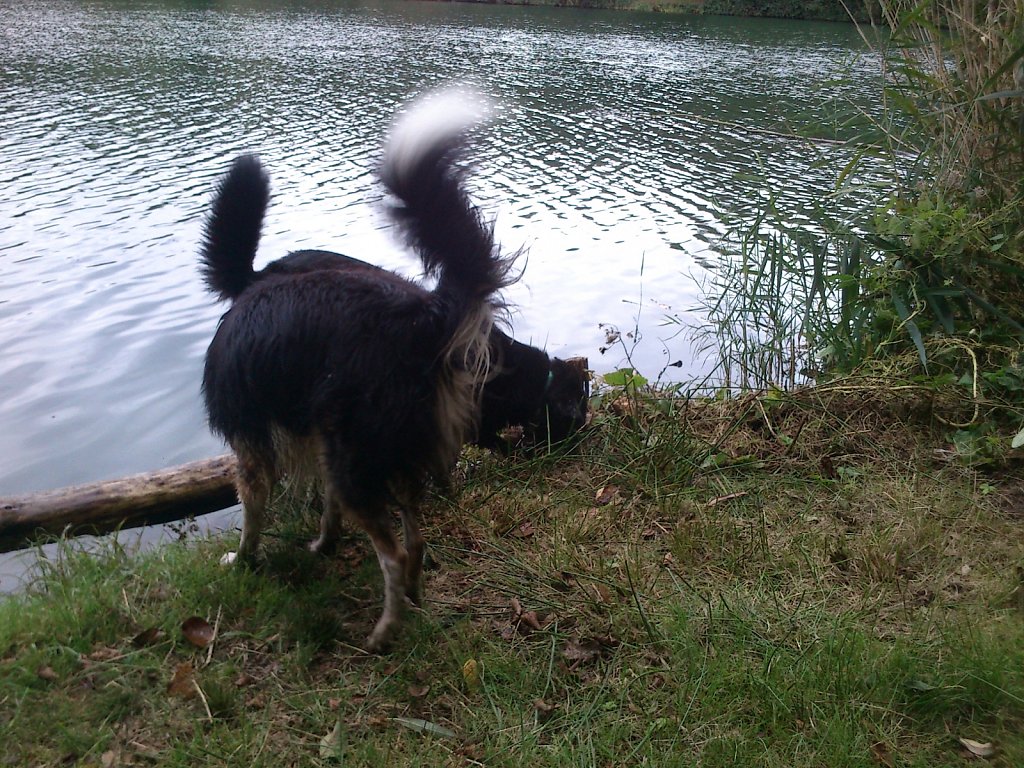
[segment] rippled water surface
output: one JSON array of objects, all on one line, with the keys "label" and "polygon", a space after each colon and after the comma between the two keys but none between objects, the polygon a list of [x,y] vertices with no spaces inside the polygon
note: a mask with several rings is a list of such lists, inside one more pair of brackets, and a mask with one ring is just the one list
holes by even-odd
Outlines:
[{"label": "rippled water surface", "polygon": [[[859,43],[853,29],[839,25],[414,2],[301,5],[0,1],[0,496],[124,475],[222,453],[205,425],[198,393],[202,356],[223,308],[204,293],[196,272],[196,245],[213,182],[239,151],[258,150],[271,171],[275,191],[259,264],[297,247],[326,247],[415,275],[414,261],[395,246],[380,215],[374,169],[389,118],[409,95],[454,79],[476,83],[502,103],[501,119],[476,145],[476,197],[498,216],[498,233],[508,248],[530,247],[523,280],[511,290],[516,335],[560,355],[585,354],[599,371],[622,363],[621,350],[600,354],[606,322],[631,330],[639,313],[644,338],[635,361],[653,374],[677,358],[693,371],[688,344],[660,324],[666,314],[681,314],[694,303],[696,260],[710,257],[725,208],[750,208],[772,188],[798,206],[825,192],[835,175],[814,165],[824,149],[761,131],[825,117],[824,98],[869,99],[875,73],[868,63],[849,65]],[[843,88],[826,84],[840,72],[853,77]]]}]

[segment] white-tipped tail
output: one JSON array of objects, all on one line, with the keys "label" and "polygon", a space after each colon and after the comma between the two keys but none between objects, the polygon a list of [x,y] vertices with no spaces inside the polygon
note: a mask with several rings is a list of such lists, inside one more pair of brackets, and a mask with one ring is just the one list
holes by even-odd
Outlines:
[{"label": "white-tipped tail", "polygon": [[454,86],[424,94],[414,100],[408,110],[399,116],[393,124],[385,152],[381,175],[395,180],[399,186],[403,185],[409,173],[418,167],[428,154],[460,140],[466,133],[490,121],[494,112],[493,103],[484,95],[468,87]]}]

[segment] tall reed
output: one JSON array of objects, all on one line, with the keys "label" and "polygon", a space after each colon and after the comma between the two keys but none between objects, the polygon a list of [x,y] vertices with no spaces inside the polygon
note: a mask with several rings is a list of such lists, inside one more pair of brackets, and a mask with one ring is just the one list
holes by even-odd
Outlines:
[{"label": "tall reed", "polygon": [[724,384],[738,387],[794,386],[825,370],[843,373],[883,351],[915,349],[925,369],[932,337],[961,336],[974,345],[1010,350],[1002,365],[1017,366],[1024,332],[1024,0],[880,0],[889,35],[862,34],[883,65],[882,117],[868,121],[875,133],[858,131],[854,159],[839,176],[837,188],[873,153],[894,159],[891,185],[862,203],[860,222],[822,209],[813,229],[789,224],[784,212],[769,210],[738,228],[724,250],[725,265],[711,276],[704,304],[710,322],[697,341],[703,350],[717,348]]},{"label": "tall reed", "polygon": [[888,68],[889,84],[886,92],[894,108],[909,117],[908,130],[899,138],[927,157],[937,183],[944,188],[973,191],[1005,201],[1020,195],[1024,169],[1024,0],[924,0],[914,3],[903,0],[880,0],[885,20],[893,32],[890,46],[882,57]]}]

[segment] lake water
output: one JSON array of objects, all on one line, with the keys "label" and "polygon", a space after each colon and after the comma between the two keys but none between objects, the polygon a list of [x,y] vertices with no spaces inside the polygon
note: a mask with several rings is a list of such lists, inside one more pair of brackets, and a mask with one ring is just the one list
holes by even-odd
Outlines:
[{"label": "lake water", "polygon": [[381,192],[373,174],[388,122],[408,96],[450,81],[471,82],[500,102],[500,119],[476,144],[475,196],[498,218],[497,232],[507,248],[529,247],[523,280],[508,292],[516,307],[515,334],[560,356],[587,355],[599,372],[624,363],[622,347],[602,354],[604,323],[643,333],[632,360],[650,376],[677,359],[676,379],[701,370],[677,327],[662,325],[666,315],[691,320],[701,262],[713,261],[726,210],[750,211],[772,193],[796,211],[832,189],[839,150],[769,133],[831,120],[832,102],[871,103],[879,72],[869,60],[854,60],[862,44],[848,25],[427,2],[224,3],[0,1],[0,496],[121,476],[215,455],[224,448],[206,429],[199,394],[202,357],[224,307],[203,291],[196,269],[196,246],[213,183],[240,151],[258,151],[271,171],[275,193],[257,265],[302,246],[336,250],[415,275],[415,261],[394,244],[380,210]]}]

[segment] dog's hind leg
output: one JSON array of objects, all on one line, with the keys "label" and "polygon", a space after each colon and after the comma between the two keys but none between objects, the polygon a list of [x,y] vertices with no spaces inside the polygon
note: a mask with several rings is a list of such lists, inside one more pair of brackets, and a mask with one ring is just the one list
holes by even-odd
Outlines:
[{"label": "dog's hind leg", "polygon": [[366,532],[374,546],[384,578],[384,604],[381,616],[365,643],[366,651],[377,652],[384,648],[391,640],[400,623],[406,589],[405,578],[407,570],[408,554],[405,548],[398,540],[386,510],[382,507],[374,510],[351,510],[353,520]]},{"label": "dog's hind leg", "polygon": [[229,565],[237,561],[250,564],[254,561],[258,547],[260,532],[263,524],[267,502],[274,482],[273,464],[259,454],[240,447],[235,449],[238,460],[236,487],[243,509],[242,531],[238,550],[224,555],[221,559],[221,564]]},{"label": "dog's hind leg", "polygon": [[331,489],[331,483],[324,481],[324,487],[323,510],[320,522],[320,535],[307,546],[310,551],[319,554],[329,554],[334,548],[339,538],[342,524],[342,507],[336,495]]},{"label": "dog's hind leg", "polygon": [[422,571],[425,549],[425,540],[419,528],[417,510],[414,506],[400,505],[400,513],[403,529],[403,537],[407,555],[405,566],[405,596],[412,604],[417,606],[421,604],[423,595],[422,582]]}]

